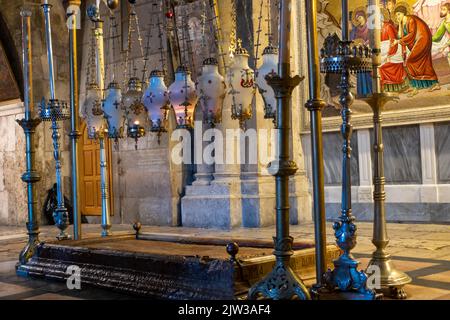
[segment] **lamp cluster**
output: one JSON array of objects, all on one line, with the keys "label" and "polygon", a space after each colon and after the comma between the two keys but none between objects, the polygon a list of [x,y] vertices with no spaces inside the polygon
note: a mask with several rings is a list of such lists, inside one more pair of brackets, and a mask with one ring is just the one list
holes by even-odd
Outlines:
[{"label": "lamp cluster", "polygon": [[[130,8],[128,22],[128,47],[126,53],[126,75],[130,77],[122,83],[125,93],[115,78],[115,65],[113,68],[111,80],[103,91],[104,78],[103,39],[98,8],[94,5],[88,6],[88,15],[95,26],[92,31],[91,39],[90,62],[85,102],[81,109],[81,114],[88,124],[89,137],[96,140],[100,135],[116,140],[127,137],[137,140],[145,136],[148,132],[157,133],[159,137],[168,130],[168,121],[172,111],[175,116],[177,128],[192,129],[194,125],[194,117],[197,104],[203,112],[203,122],[213,127],[221,121],[225,98],[229,94],[232,118],[238,120],[244,130],[246,121],[252,118],[252,104],[257,89],[264,99],[265,119],[275,119],[277,104],[274,91],[267,83],[265,77],[278,70],[278,50],[269,36],[269,45],[262,51],[263,63],[256,72],[249,65],[249,54],[242,44],[242,40],[236,38],[229,42],[236,43],[232,49],[229,65],[221,69],[218,62],[221,31],[216,21],[219,17],[213,17],[219,10],[213,10],[211,19],[217,52],[208,52],[203,62],[199,76],[193,80],[188,57],[189,28],[187,18],[183,16],[182,37],[183,52],[179,52],[180,62],[174,73],[174,82],[168,86],[165,60],[168,54],[164,41],[167,40],[168,33],[176,29],[177,22],[176,11],[174,7],[165,8],[166,4],[162,1],[153,5],[160,9],[152,14],[159,20],[153,25],[158,27],[160,43],[161,66],[150,72],[149,77],[145,76],[148,60],[148,47],[145,56],[142,47],[142,40],[134,1],[129,1]],[[144,75],[142,79],[137,78],[135,62],[130,62],[130,55],[133,50],[133,38],[137,35],[144,62]],[[115,48],[115,29],[109,35],[111,43],[110,50]],[[110,26],[117,27],[112,15]],[[233,30],[232,37],[236,37],[237,31]],[[161,22],[161,17],[167,19],[166,23]],[[175,26],[170,30],[170,20]],[[170,14],[164,14],[166,8]],[[233,16],[236,14],[234,5]]]}]

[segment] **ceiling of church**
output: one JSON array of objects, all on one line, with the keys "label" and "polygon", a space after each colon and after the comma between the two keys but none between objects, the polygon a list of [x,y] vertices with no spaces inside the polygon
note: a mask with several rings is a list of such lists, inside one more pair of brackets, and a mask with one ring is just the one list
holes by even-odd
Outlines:
[{"label": "ceiling of church", "polygon": [[9,63],[7,58],[2,44],[0,42],[0,102],[3,102],[20,98],[20,94],[18,86],[16,81],[14,77]]}]

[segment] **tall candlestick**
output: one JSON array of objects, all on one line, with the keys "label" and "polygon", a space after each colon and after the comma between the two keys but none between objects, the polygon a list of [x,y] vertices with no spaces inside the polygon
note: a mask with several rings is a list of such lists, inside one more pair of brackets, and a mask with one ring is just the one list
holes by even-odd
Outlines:
[{"label": "tall candlestick", "polygon": [[34,254],[39,243],[39,222],[37,214],[38,210],[37,208],[36,193],[34,184],[41,180],[39,173],[35,169],[35,160],[34,162],[35,149],[34,136],[36,127],[40,124],[40,119],[34,119],[32,114],[33,106],[32,74],[31,23],[31,11],[27,9],[22,9],[20,14],[22,18],[22,41],[24,94],[25,118],[17,121],[19,125],[23,128],[25,134],[26,156],[26,171],[22,176],[22,181],[27,183],[28,217],[27,226],[28,236],[28,240],[27,244],[20,254],[19,259],[20,264],[26,264]]},{"label": "tall candlestick", "polygon": [[251,288],[248,295],[249,299],[256,299],[260,297],[269,298],[276,300],[297,298],[303,300],[310,299],[309,292],[300,278],[294,273],[289,264],[293,252],[292,247],[293,239],[290,235],[289,214],[290,209],[289,202],[289,177],[295,174],[298,169],[296,163],[290,159],[290,147],[289,132],[291,128],[291,104],[292,92],[304,77],[290,77],[290,50],[291,0],[282,0],[280,4],[280,14],[281,18],[279,32],[280,45],[279,68],[279,74],[273,73],[266,76],[267,83],[274,89],[278,104],[276,117],[278,133],[277,139],[278,159],[270,164],[270,169],[276,180],[276,235],[274,239],[276,264],[271,273]]},{"label": "tall candlestick", "polygon": [[[72,195],[73,217],[73,234],[74,240],[81,240],[82,236],[82,230],[79,194],[79,185],[78,174],[79,170],[78,159],[78,141],[82,135],[79,131],[79,123],[78,119],[79,109],[78,84],[78,70],[77,66],[78,62],[77,55],[77,29],[76,27],[78,22],[76,13],[75,11],[71,13],[72,24],[69,29],[69,55],[70,77],[70,93],[71,131],[69,135],[71,142],[71,162],[72,166],[71,171]],[[69,6],[75,6],[79,7],[81,4],[81,0],[69,0]]]},{"label": "tall candlestick", "polygon": [[313,179],[314,215],[315,236],[316,258],[316,283],[312,292],[317,295],[324,285],[323,276],[326,271],[326,231],[324,179],[323,147],[322,124],[322,110],[326,105],[325,101],[321,99],[320,88],[320,76],[319,55],[317,27],[317,4],[316,0],[306,0],[306,10],[308,50],[309,84],[309,92],[310,98],[305,106],[310,111],[311,133],[311,144]]},{"label": "tall candlestick", "polygon": [[373,168],[374,184],[374,191],[373,195],[374,203],[374,215],[373,234],[372,243],[376,246],[376,251],[372,254],[372,258],[368,265],[367,272],[372,272],[375,267],[380,271],[380,283],[382,288],[389,288],[388,294],[393,297],[399,299],[405,299],[407,295],[403,288],[405,284],[411,283],[411,279],[408,275],[396,269],[392,262],[391,257],[386,250],[389,240],[387,232],[385,202],[386,197],[385,188],[384,165],[384,151],[382,129],[382,114],[385,104],[391,101],[399,99],[397,94],[382,92],[379,69],[381,65],[381,23],[380,0],[369,0],[369,8],[374,15],[371,20],[375,23],[370,32],[373,50],[372,60],[373,66],[372,78],[373,82],[373,94],[363,100],[371,106],[373,113],[374,131],[373,129],[374,143],[373,149],[374,153],[374,164]]},{"label": "tall candlestick", "polygon": [[349,19],[348,0],[342,0],[342,41],[348,41],[349,39],[349,27],[348,23]]}]

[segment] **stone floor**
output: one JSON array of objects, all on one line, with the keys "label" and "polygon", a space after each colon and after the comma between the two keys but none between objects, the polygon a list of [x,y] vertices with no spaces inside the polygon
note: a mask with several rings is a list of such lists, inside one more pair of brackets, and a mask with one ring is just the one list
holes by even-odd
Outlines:
[{"label": "stone floor", "polygon": [[[413,283],[405,287],[410,299],[417,300],[450,300],[450,225],[412,224],[389,224],[388,229],[391,240],[389,247],[389,251],[392,255],[397,268],[408,273],[413,279]],[[83,288],[79,291],[68,290],[65,284],[34,280],[17,277],[14,270],[18,255],[26,241],[26,233],[24,228],[0,226],[0,299],[64,300],[71,299],[134,299],[136,298],[112,292],[91,288]],[[247,239],[266,240],[271,239],[274,233],[274,228],[252,229],[237,229],[230,232],[200,229],[159,227],[143,227],[142,232],[166,236],[189,237],[229,239]],[[370,258],[373,247],[371,243],[372,223],[358,223],[358,244],[354,251],[355,255],[361,262],[361,268],[365,268]],[[291,227],[291,233],[296,239],[313,240],[314,236],[312,223]],[[45,241],[53,240],[56,233],[56,228],[47,226],[42,228],[41,239]],[[98,236],[100,228],[98,225],[85,225],[83,230],[85,238]],[[113,226],[115,234],[124,234],[133,232],[131,226],[125,225]],[[331,223],[327,223],[328,242],[333,242]]]}]

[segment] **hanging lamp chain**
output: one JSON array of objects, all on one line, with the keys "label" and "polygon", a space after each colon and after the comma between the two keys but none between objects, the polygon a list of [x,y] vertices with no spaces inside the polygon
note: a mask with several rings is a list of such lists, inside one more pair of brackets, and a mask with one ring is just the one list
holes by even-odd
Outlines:
[{"label": "hanging lamp chain", "polygon": [[148,77],[147,77],[149,58],[150,60],[150,44],[153,37],[153,29],[156,27],[155,22],[155,15],[158,15],[157,10],[154,9],[157,8],[158,4],[154,1],[153,0],[152,7],[152,11],[150,17],[150,21],[148,27],[144,59],[144,63],[142,71],[142,83],[146,85],[147,85],[147,81]]},{"label": "hanging lamp chain", "polygon": [[271,0],[267,0],[267,21],[266,19],[267,25],[267,34],[268,44],[271,45],[273,44],[273,40],[272,25],[272,7]]},{"label": "hanging lamp chain", "polygon": [[224,74],[228,73],[228,67],[226,59],[226,54],[223,49],[223,39],[222,32],[221,23],[219,15],[219,10],[217,0],[210,0],[211,11],[213,12],[213,16],[211,20],[212,22],[212,26],[214,33],[214,40],[218,57],[222,62]]},{"label": "hanging lamp chain", "polygon": [[[127,49],[125,53],[126,54],[125,63],[125,74],[128,74],[129,78],[136,77],[137,73],[137,67],[134,58],[130,63],[131,55],[134,43],[133,38],[133,34],[135,33],[137,34],[137,38],[139,45],[142,60],[145,56],[142,42],[143,40],[141,34],[138,15],[137,15],[134,4],[130,4],[130,11],[128,17],[128,34]],[[124,84],[126,85],[126,80]]]},{"label": "hanging lamp chain", "polygon": [[254,63],[256,67],[257,65],[257,64],[260,59],[259,55],[261,44],[262,23],[263,18],[263,14],[264,0],[260,0],[260,4],[258,20],[258,28],[256,32],[256,44],[254,45],[255,49],[255,54]]},{"label": "hanging lamp chain", "polygon": [[231,0],[231,28],[230,37],[229,54],[231,58],[234,57],[235,51],[236,51],[237,41],[237,15],[236,0]]},{"label": "hanging lamp chain", "polygon": [[164,14],[163,5],[163,0],[161,0],[159,12],[157,18],[159,43],[160,65],[165,78],[167,75],[166,56],[165,51],[164,40],[165,40],[164,36],[163,19],[162,19]]},{"label": "hanging lamp chain", "polygon": [[86,89],[87,89],[91,86],[96,84],[96,76],[95,78],[96,70],[96,40],[95,29],[93,26],[90,31],[91,31],[90,44],[89,48],[88,65],[86,72]]}]

